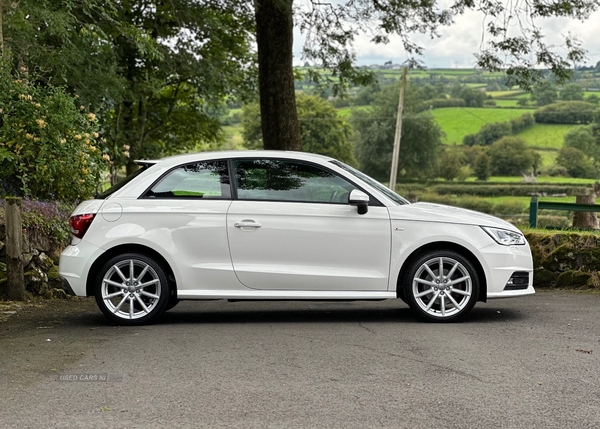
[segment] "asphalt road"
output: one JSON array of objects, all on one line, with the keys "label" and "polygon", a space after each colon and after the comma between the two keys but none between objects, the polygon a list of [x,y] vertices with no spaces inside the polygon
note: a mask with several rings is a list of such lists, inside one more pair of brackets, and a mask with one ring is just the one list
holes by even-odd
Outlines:
[{"label": "asphalt road", "polygon": [[41,307],[26,307],[0,325],[0,428],[182,427],[289,428],[600,428],[600,295],[565,292],[540,292],[532,297],[479,303],[465,322],[444,325],[420,323],[401,301],[338,303],[285,302],[271,303],[183,302],[164,316],[157,325],[133,328],[108,325],[92,300],[51,303]]}]

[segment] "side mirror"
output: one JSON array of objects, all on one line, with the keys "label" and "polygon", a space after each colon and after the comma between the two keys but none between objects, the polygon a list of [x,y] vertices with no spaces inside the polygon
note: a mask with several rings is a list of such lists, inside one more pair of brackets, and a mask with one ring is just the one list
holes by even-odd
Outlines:
[{"label": "side mirror", "polygon": [[368,213],[369,196],[365,193],[357,189],[355,189],[350,192],[348,199],[348,203],[353,206],[356,206],[358,210],[358,214],[361,215]]}]

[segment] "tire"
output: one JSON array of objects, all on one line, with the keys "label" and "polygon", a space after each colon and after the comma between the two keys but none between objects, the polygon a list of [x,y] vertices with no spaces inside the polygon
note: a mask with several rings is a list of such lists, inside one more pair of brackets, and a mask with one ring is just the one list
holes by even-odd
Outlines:
[{"label": "tire", "polygon": [[95,289],[95,297],[98,306],[105,316],[113,322],[120,325],[143,325],[153,321],[164,312],[170,297],[169,288],[164,270],[156,261],[144,255],[130,253],[117,256],[108,261],[99,272],[96,278]]},{"label": "tire", "polygon": [[171,297],[168,303],[165,308],[165,312],[170,310],[176,306],[180,301],[179,299]]},{"label": "tire", "polygon": [[440,250],[427,253],[419,257],[412,265],[408,271],[404,286],[404,294],[407,304],[423,319],[433,322],[449,322],[461,319],[471,311],[477,301],[479,293],[479,280],[477,272],[471,262],[459,253],[448,250]]}]

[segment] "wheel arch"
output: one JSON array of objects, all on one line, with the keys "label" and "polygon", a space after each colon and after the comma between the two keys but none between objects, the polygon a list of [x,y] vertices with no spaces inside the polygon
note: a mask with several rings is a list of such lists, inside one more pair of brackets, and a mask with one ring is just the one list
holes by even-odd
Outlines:
[{"label": "wheel arch", "polygon": [[108,250],[95,260],[89,270],[86,282],[86,296],[94,296],[94,281],[100,269],[112,258],[118,255],[126,253],[136,253],[144,255],[153,259],[165,270],[171,293],[177,295],[177,286],[173,270],[170,265],[162,255],[153,249],[143,245],[135,244],[122,244],[114,247]]},{"label": "wheel arch", "polygon": [[403,285],[402,283],[407,273],[414,261],[422,255],[430,251],[439,250],[450,250],[459,253],[469,260],[475,268],[480,281],[479,288],[479,295],[477,301],[483,302],[487,302],[487,282],[484,269],[476,256],[468,249],[458,244],[450,242],[431,242],[415,250],[403,263],[397,279],[396,293],[399,298]]}]

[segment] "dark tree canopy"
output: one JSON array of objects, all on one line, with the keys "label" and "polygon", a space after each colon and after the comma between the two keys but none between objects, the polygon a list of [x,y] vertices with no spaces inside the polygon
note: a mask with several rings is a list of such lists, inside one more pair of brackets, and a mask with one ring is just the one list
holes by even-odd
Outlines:
[{"label": "dark tree canopy", "polygon": [[40,70],[47,83],[66,85],[84,107],[97,113],[102,123],[101,131],[114,168],[126,164],[131,169],[136,167],[131,160],[141,157],[154,157],[194,148],[201,142],[214,142],[219,138],[220,124],[214,114],[216,108],[226,100],[242,98],[255,92],[255,57],[252,45],[255,32],[253,5],[248,2],[208,0],[168,0],[159,2],[148,0],[72,0],[61,2],[46,0],[22,0],[0,10],[4,17],[3,54],[10,54],[16,65],[31,70]]}]

